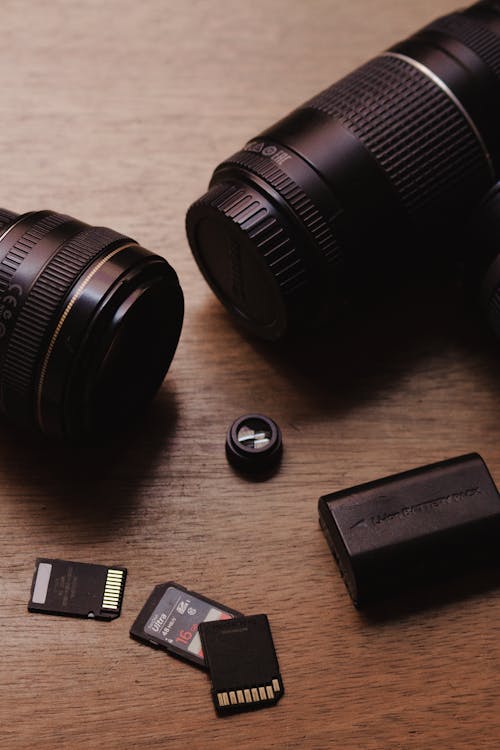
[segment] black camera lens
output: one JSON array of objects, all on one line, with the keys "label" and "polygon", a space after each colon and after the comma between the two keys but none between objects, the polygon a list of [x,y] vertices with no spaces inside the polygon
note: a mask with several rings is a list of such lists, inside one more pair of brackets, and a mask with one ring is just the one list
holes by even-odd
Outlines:
[{"label": "black camera lens", "polygon": [[477,301],[491,329],[500,339],[500,183],[497,183],[485,197],[469,224],[464,240],[468,245],[466,257],[465,273],[466,285],[470,298],[475,304]]},{"label": "black camera lens", "polygon": [[366,64],[315,97],[258,136],[216,168],[208,192],[188,209],[187,233],[195,259],[212,289],[249,331],[269,340],[277,339],[289,331],[331,318],[339,301],[360,294],[359,289],[387,271],[407,271],[427,256],[451,253],[463,223],[497,179],[500,163],[500,2],[480,2],[465,10],[445,16]]},{"label": "black camera lens", "polygon": [[11,420],[51,436],[76,438],[93,433],[111,432],[137,414],[159,388],[176,350],[183,319],[183,296],[175,272],[163,258],[144,249],[133,240],[110,229],[90,226],[72,218],[48,210],[17,215],[0,208],[0,407]]}]

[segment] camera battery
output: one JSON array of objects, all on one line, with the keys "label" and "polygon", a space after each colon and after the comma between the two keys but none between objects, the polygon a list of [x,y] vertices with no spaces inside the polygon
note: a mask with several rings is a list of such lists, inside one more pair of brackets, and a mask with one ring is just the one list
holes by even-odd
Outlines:
[{"label": "camera battery", "polygon": [[319,516],[321,525],[354,603],[358,606],[405,590],[413,584],[424,584],[437,578],[469,569],[474,565],[500,559],[500,498],[496,487],[482,458],[474,453],[408,471],[321,497],[319,501]]}]

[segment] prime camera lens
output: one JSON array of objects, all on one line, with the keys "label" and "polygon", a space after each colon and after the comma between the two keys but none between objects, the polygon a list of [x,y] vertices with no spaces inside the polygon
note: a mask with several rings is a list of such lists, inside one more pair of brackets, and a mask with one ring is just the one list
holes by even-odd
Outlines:
[{"label": "prime camera lens", "polygon": [[93,433],[111,432],[138,413],[159,388],[176,350],[183,319],[183,296],[175,272],[163,258],[144,249],[133,240],[110,229],[90,226],[71,217],[47,210],[18,215],[0,208],[0,408],[15,423],[37,429],[50,436],[76,438]]},{"label": "prime camera lens", "polygon": [[339,301],[358,295],[360,287],[389,270],[407,271],[427,256],[451,253],[462,224],[496,181],[500,164],[500,2],[488,1],[441,18],[369,62],[312,99],[254,139],[215,169],[208,192],[188,209],[187,233],[194,256],[212,290],[249,331],[269,341],[332,316]]}]

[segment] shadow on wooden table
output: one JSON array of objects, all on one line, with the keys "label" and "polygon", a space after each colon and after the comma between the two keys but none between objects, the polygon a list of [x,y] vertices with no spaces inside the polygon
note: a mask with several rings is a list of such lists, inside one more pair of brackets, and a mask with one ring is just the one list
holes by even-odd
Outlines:
[{"label": "shadow on wooden table", "polygon": [[500,564],[481,565],[473,570],[463,572],[455,577],[446,577],[432,581],[427,584],[410,588],[401,595],[371,605],[359,613],[368,624],[376,625],[388,621],[406,619],[424,611],[432,611],[436,613],[459,602],[472,607],[474,600],[494,592],[500,587]]},{"label": "shadow on wooden table", "polygon": [[401,287],[391,294],[372,301],[365,299],[362,305],[343,309],[329,326],[303,334],[288,342],[272,343],[249,340],[257,353],[272,362],[295,387],[305,392],[322,414],[337,414],[357,406],[361,401],[372,400],[380,393],[406,379],[418,368],[453,366],[458,356],[469,359],[472,366],[479,362],[484,365],[485,377],[490,386],[500,390],[500,346],[477,311],[465,301],[452,279],[442,286],[439,279],[420,288],[418,284]]},{"label": "shadow on wooden table", "polygon": [[23,432],[4,422],[0,423],[0,474],[3,478],[4,502],[9,499],[8,487],[12,486],[25,503],[49,506],[52,512],[66,514],[70,508],[75,520],[95,529],[97,534],[115,517],[122,523],[133,507],[135,494],[142,481],[147,483],[156,464],[168,469],[168,448],[178,419],[174,393],[164,387],[149,406],[141,417],[114,436],[89,439],[77,444],[66,443]]}]

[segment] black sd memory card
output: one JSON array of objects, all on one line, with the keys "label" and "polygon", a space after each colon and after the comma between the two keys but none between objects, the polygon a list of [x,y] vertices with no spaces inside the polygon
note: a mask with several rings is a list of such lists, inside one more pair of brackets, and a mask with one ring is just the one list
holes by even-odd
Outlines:
[{"label": "black sd memory card", "polygon": [[207,622],[200,625],[200,636],[212,682],[212,695],[217,714],[224,715],[249,710],[263,708],[275,704],[283,696],[284,690],[267,615],[262,614],[253,616],[236,618],[228,622]]},{"label": "black sd memory card", "polygon": [[241,616],[240,613],[194,592],[188,590],[173,581],[156,586],[135,621],[130,631],[130,635],[143,643],[164,649],[170,653],[200,666],[206,667],[198,631],[199,623],[218,620],[225,620]]},{"label": "black sd memory card", "polygon": [[118,566],[109,567],[101,565],[53,559],[37,558],[28,610],[34,612],[110,620],[120,616],[121,607],[127,572],[125,568]]}]

